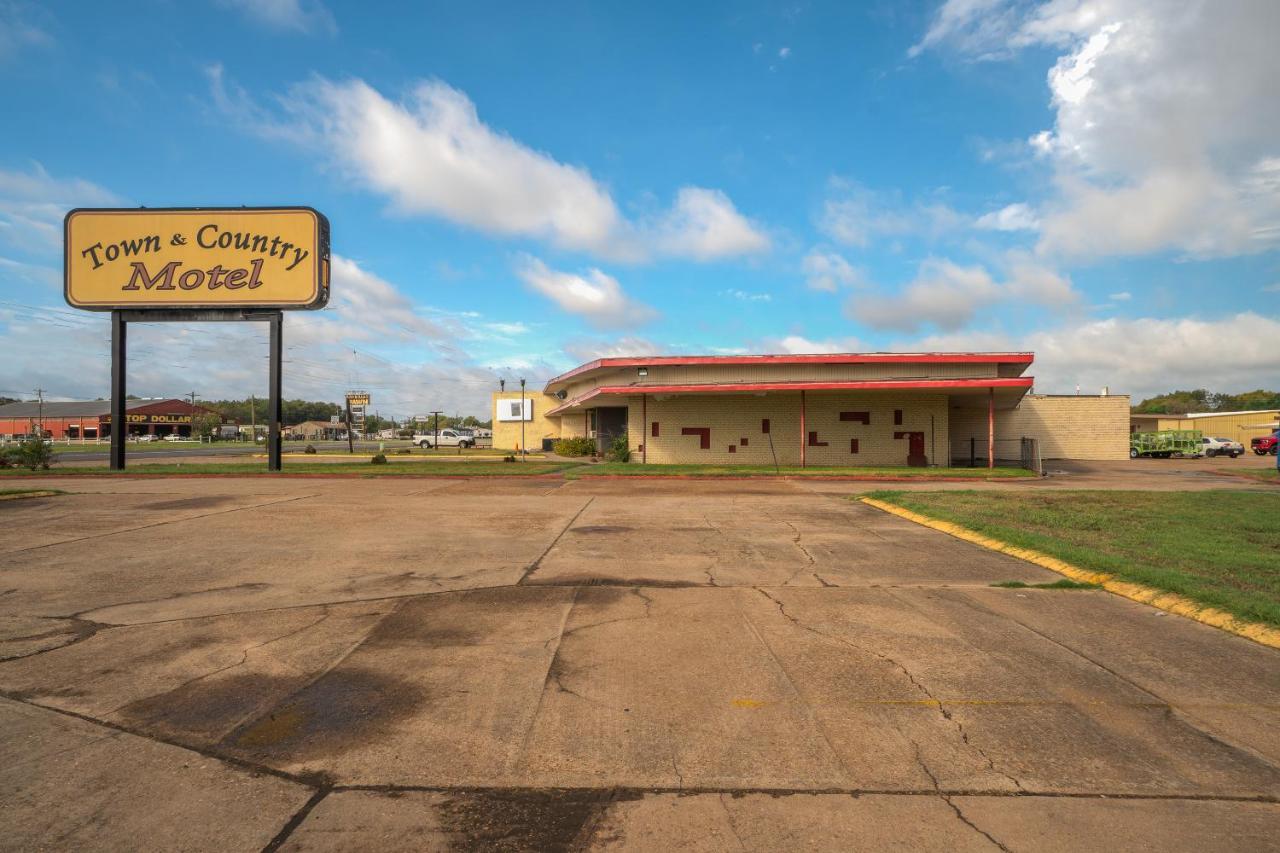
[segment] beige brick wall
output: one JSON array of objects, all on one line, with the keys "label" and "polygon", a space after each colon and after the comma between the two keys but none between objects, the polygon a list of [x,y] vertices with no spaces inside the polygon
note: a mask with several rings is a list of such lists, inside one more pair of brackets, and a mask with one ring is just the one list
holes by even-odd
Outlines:
[{"label": "beige brick wall", "polygon": [[[561,430],[560,420],[556,418],[548,418],[544,415],[562,402],[554,396],[544,394],[540,391],[525,391],[525,398],[533,401],[532,420],[525,422],[525,439],[528,449],[532,451],[540,451],[542,438],[559,438]],[[514,391],[496,392],[492,394],[491,413],[493,420],[493,447],[504,449],[515,449],[521,444],[521,421],[500,421],[497,416],[498,401],[505,400],[520,399],[521,393],[518,389]]]},{"label": "beige brick wall", "polygon": [[[629,437],[634,461],[641,461],[641,445],[647,444],[647,462],[665,464],[687,463],[773,465],[775,451],[779,465],[800,464],[800,394],[791,393],[760,396],[723,394],[700,396],[675,396],[662,400],[637,396],[629,398]],[[925,452],[932,464],[934,448],[944,462],[949,439],[945,395],[838,394],[813,392],[806,394],[806,433],[814,430],[827,446],[806,447],[806,463],[812,465],[905,465],[909,441],[892,437],[895,431],[917,431],[925,433]],[[682,427],[710,427],[711,448],[701,449],[699,436],[681,434]],[[871,424],[839,421],[840,411],[867,411]],[[903,411],[903,424],[894,425],[894,409]],[[651,422],[658,421],[661,433],[655,439],[651,434]],[[850,438],[859,440],[858,454],[850,454]],[[770,434],[763,434],[761,420],[770,420]],[[647,408],[647,418],[642,417],[642,408]]]},{"label": "beige brick wall", "polygon": [[[1114,460],[1128,459],[1130,402],[1128,395],[1090,396],[1055,396],[1026,395],[1016,409],[996,411],[997,459],[1017,459],[1017,438],[1030,437],[1039,439],[1041,459]],[[952,408],[950,420],[953,459],[960,461],[968,458],[970,436],[977,439],[978,457],[986,457],[987,413],[985,408]]]}]

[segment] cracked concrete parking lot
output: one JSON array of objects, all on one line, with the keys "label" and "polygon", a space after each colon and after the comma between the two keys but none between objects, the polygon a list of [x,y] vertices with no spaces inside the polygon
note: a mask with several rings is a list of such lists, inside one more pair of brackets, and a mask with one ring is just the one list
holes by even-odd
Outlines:
[{"label": "cracked concrete parking lot", "polygon": [[540,479],[48,479],[71,494],[0,504],[0,849],[483,850],[1249,850],[1280,849],[1280,652],[1101,592],[992,588],[993,581],[1053,581],[1051,573],[846,500],[847,484],[788,481],[571,481]]}]

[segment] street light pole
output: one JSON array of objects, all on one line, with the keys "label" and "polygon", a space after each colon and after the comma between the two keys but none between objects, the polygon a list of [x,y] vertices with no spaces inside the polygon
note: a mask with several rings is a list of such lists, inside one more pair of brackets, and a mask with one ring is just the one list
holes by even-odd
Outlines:
[{"label": "street light pole", "polygon": [[520,415],[521,421],[521,461],[527,461],[527,449],[525,431],[526,414],[525,393],[526,379],[520,378],[521,396],[521,411]]}]

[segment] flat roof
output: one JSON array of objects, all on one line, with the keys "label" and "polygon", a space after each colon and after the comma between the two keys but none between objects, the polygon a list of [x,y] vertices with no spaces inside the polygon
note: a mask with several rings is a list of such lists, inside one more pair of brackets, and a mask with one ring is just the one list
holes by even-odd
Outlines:
[{"label": "flat roof", "polygon": [[1033,352],[938,352],[904,353],[875,352],[871,353],[771,354],[717,356],[703,355],[681,356],[644,356],[600,358],[579,366],[548,381],[546,385],[547,390],[579,375],[595,370],[634,367],[668,366],[749,366],[762,364],[811,365],[888,363],[897,364],[986,363],[1031,364],[1034,360]]},{"label": "flat roof", "polygon": [[898,390],[940,390],[972,392],[985,389],[1015,389],[1019,398],[1034,385],[1034,377],[986,378],[917,380],[909,379],[749,382],[653,385],[641,384],[595,387],[546,413],[545,417],[553,417],[601,396],[670,395],[697,394],[752,394],[782,391]]}]

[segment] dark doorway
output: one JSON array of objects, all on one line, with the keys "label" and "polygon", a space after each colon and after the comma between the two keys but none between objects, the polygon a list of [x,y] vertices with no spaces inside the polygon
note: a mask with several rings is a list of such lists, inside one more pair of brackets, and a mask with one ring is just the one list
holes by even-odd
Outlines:
[{"label": "dark doorway", "polygon": [[607,452],[614,439],[620,435],[625,435],[627,431],[628,407],[600,407],[595,409],[596,443],[597,452],[602,455]]}]

